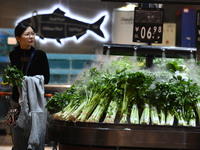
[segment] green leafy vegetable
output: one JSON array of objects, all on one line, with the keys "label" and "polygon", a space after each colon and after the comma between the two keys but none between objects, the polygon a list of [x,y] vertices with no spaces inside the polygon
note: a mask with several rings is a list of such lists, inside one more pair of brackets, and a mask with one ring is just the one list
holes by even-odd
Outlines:
[{"label": "green leafy vegetable", "polygon": [[84,72],[83,76],[73,84],[71,88],[62,93],[56,93],[48,102],[47,107],[49,111],[57,110],[58,112],[54,115],[59,118],[68,121],[94,122],[113,123],[129,123],[136,124],[169,125],[175,125],[192,126],[196,126],[197,118],[197,114],[200,121],[200,88],[199,84],[194,82],[189,76],[189,72],[187,66],[183,64],[182,60],[163,61],[157,60],[156,65],[152,68],[148,70],[140,67],[135,63],[131,62],[131,59],[125,57],[125,58],[113,61],[110,63],[103,64],[100,69],[92,68],[89,70]]},{"label": "green leafy vegetable", "polygon": [[16,68],[18,67],[15,66],[7,66],[4,70],[4,72],[2,78],[4,83],[7,83],[7,85],[11,85],[10,84],[14,86],[15,86],[15,85],[20,87],[22,86],[22,82],[24,79],[24,75],[22,71]]}]

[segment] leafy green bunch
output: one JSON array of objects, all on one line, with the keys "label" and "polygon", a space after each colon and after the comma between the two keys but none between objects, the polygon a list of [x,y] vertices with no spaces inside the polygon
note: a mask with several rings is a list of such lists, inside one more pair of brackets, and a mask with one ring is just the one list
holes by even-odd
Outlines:
[{"label": "leafy green bunch", "polygon": [[178,77],[173,77],[169,82],[169,84],[172,84],[174,89],[175,90],[171,90],[172,92],[171,94],[172,98],[169,98],[169,103],[170,101],[172,110],[177,118],[182,118],[187,121],[188,121],[191,119],[195,118],[194,109],[195,109],[195,105],[197,102],[197,98],[200,93],[200,91],[199,86],[195,83],[193,83],[191,79],[187,80],[185,80],[180,76],[176,76]]},{"label": "leafy green bunch", "polygon": [[154,93],[155,101],[151,100],[158,109],[170,112],[170,114],[175,115],[179,122],[183,122],[183,125],[187,124],[191,119],[195,119],[195,114],[194,112],[197,101],[198,102],[197,98],[200,93],[200,91],[199,86],[195,83],[193,83],[191,79],[185,80],[180,76],[174,76],[167,82],[157,82],[155,88],[153,89]]},{"label": "leafy green bunch", "polygon": [[59,92],[54,93],[54,94],[48,101],[46,107],[50,113],[54,113],[60,111],[62,108],[67,106],[70,102],[73,97],[75,97],[75,88],[73,84],[70,88],[66,89],[66,91],[58,93]]},{"label": "leafy green bunch", "polygon": [[8,84],[6,85],[10,85],[10,84],[14,86],[16,85],[21,87],[22,86],[22,82],[24,79],[24,75],[22,71],[20,70],[15,66],[8,66],[4,69],[4,73],[2,77],[4,83]]}]

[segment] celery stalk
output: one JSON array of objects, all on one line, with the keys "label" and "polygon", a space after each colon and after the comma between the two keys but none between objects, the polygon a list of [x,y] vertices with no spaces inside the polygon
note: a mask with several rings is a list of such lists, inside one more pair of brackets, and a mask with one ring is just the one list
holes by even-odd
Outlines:
[{"label": "celery stalk", "polygon": [[88,100],[87,104],[85,105],[80,115],[77,119],[77,121],[85,122],[89,117],[94,109],[95,109],[99,102],[101,98],[100,94],[97,93],[96,95],[91,98],[91,100]]},{"label": "celery stalk", "polygon": [[183,113],[179,108],[176,113],[175,114],[175,115],[178,120],[178,125],[181,126],[186,126],[187,124],[188,123],[184,120],[183,116]]},{"label": "celery stalk", "polygon": [[165,112],[162,110],[160,110],[160,125],[165,125],[166,123],[166,121],[165,118],[166,120],[165,116]]},{"label": "celery stalk", "polygon": [[114,123],[115,118],[118,110],[118,105],[116,101],[114,100],[112,100],[109,104],[107,112],[105,118],[103,122],[106,123]]},{"label": "celery stalk", "polygon": [[70,115],[68,120],[71,121],[77,120],[75,119],[81,114],[82,110],[84,107],[86,103],[86,101],[82,102],[78,108]]},{"label": "celery stalk", "polygon": [[194,117],[192,120],[191,118],[188,125],[191,126],[196,127],[196,119]]},{"label": "celery stalk", "polygon": [[121,118],[120,123],[123,124],[123,123],[126,124],[128,123],[127,114],[128,113],[123,113],[122,117]]},{"label": "celery stalk", "polygon": [[137,104],[133,104],[131,111],[130,122],[130,123],[135,124],[139,124],[139,113],[138,109]]},{"label": "celery stalk", "polygon": [[144,105],[144,109],[141,116],[140,120],[140,124],[144,124],[149,125],[150,121],[150,109],[148,104],[147,103]]},{"label": "celery stalk", "polygon": [[166,125],[168,125],[172,126],[174,123],[174,115],[172,115],[169,111],[167,112]]},{"label": "celery stalk", "polygon": [[73,108],[72,106],[70,110],[69,108],[69,110],[64,112],[62,116],[64,120],[68,121],[66,120],[68,120],[70,115],[75,111],[76,107],[77,106],[73,106]]},{"label": "celery stalk", "polygon": [[97,106],[94,111],[91,115],[87,121],[88,122],[99,122],[99,121],[103,114],[105,109],[106,109],[109,102],[109,100],[105,97],[101,99],[99,104]]},{"label": "celery stalk", "polygon": [[53,114],[52,115],[53,119],[58,120],[65,120],[62,118],[63,112],[61,111]]},{"label": "celery stalk", "polygon": [[151,114],[151,121],[152,125],[159,125],[160,123],[158,114],[157,110],[155,106],[152,106],[150,110]]},{"label": "celery stalk", "polygon": [[121,115],[120,118],[121,116],[120,123],[128,123],[128,118],[127,120],[128,113],[129,99],[127,95],[127,85],[125,85],[124,90],[124,95],[122,103]]},{"label": "celery stalk", "polygon": [[189,124],[188,125],[190,126],[194,126],[195,128],[196,124],[196,115],[194,109],[192,109],[192,115],[195,117],[189,120]]},{"label": "celery stalk", "polygon": [[178,121],[178,125],[181,126],[186,126],[187,124],[187,123],[183,118],[182,116],[178,117],[177,116]]}]

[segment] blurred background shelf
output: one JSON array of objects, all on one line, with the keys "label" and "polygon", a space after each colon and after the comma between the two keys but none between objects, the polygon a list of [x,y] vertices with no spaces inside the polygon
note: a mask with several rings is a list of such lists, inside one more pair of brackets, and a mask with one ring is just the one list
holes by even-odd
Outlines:
[{"label": "blurred background shelf", "polygon": [[154,3],[169,4],[186,4],[195,5],[199,5],[200,3],[200,1],[198,0],[102,0],[100,1],[111,2],[131,2],[146,3]]}]

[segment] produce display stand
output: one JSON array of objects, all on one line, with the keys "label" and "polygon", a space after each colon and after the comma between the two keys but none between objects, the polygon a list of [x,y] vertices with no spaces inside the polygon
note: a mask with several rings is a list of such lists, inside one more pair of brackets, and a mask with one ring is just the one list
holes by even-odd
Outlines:
[{"label": "produce display stand", "polygon": [[[48,125],[48,137],[50,141],[54,141],[59,143],[59,150],[66,150],[70,149],[77,150],[100,150],[98,149],[107,150],[107,149],[114,150],[126,150],[130,149],[135,150],[157,149],[161,150],[168,149],[181,150],[187,149],[189,150],[200,149],[200,130],[199,126],[195,127],[183,126],[170,126],[148,125],[122,124],[117,123],[111,124],[104,123],[76,122],[68,122],[59,120],[55,120]],[[162,57],[164,51],[165,57],[174,58],[195,58],[197,49],[195,48],[171,47],[172,48],[166,47],[142,46],[128,45],[109,44],[105,44],[104,47],[103,54],[108,55],[124,55],[133,56],[135,55],[134,51],[137,51],[137,56],[142,56],[151,58],[158,57]]]},{"label": "produce display stand", "polygon": [[59,143],[60,150],[68,149],[73,148],[73,150],[80,150],[87,149],[85,150],[93,149],[97,149],[108,150],[106,149],[119,150],[131,149],[135,150],[158,149],[172,149],[176,150],[185,149],[200,149],[200,141],[199,143],[200,135],[200,127],[172,126],[147,125],[122,124],[95,123],[81,122],[74,122],[56,121],[56,120],[48,125],[48,136],[49,140],[56,141]]}]

